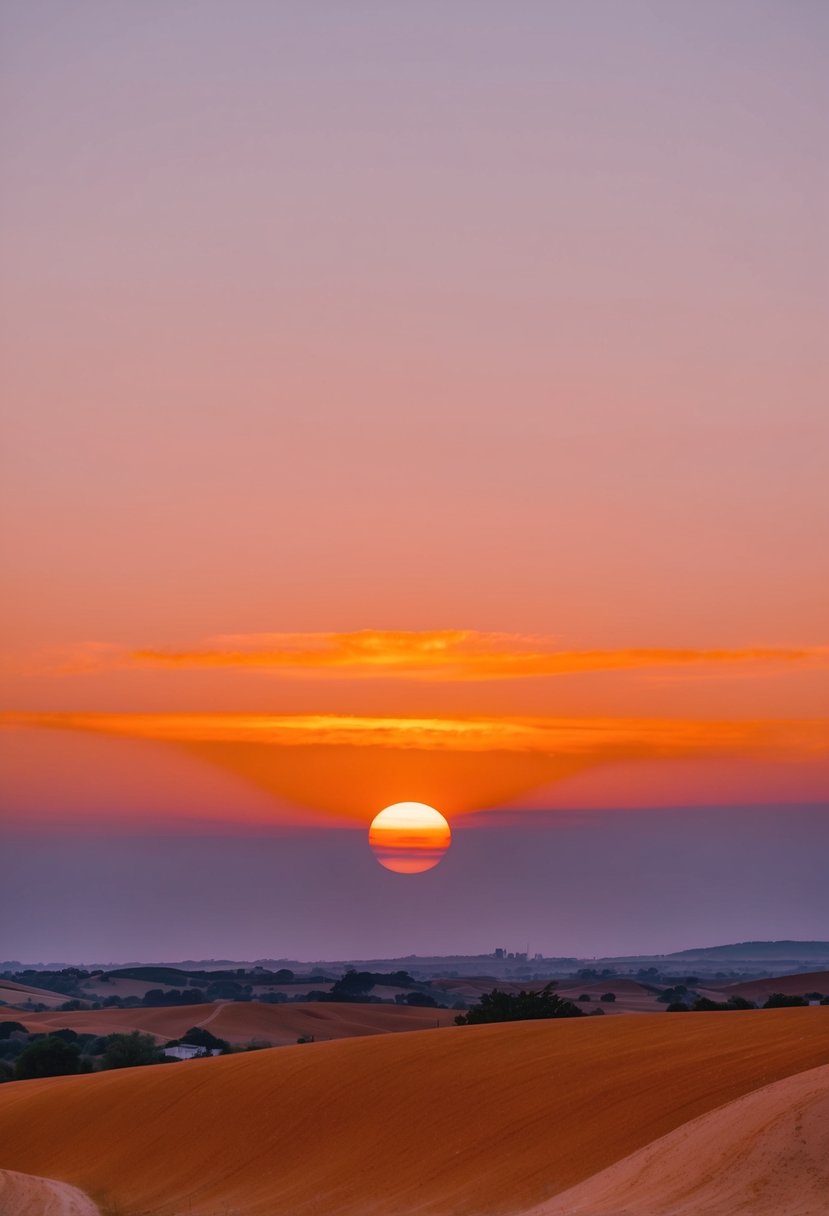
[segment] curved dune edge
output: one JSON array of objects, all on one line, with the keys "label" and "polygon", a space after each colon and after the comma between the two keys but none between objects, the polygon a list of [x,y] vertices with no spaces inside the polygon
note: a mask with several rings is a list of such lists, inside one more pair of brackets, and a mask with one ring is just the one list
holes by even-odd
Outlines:
[{"label": "curved dune edge", "polygon": [[74,1183],[102,1205],[147,1216],[214,1216],[229,1211],[245,1216],[321,1216],[479,1216],[525,1211],[576,1185],[695,1118],[762,1086],[826,1063],[829,1007],[639,1018],[582,1019],[446,1029],[312,1044],[148,1068],[9,1084],[0,1087],[0,1162],[7,1167]]},{"label": "curved dune edge", "polygon": [[160,1042],[183,1035],[191,1027],[202,1026],[233,1044],[242,1044],[257,1040],[267,1041],[276,1047],[296,1043],[300,1036],[311,1035],[320,1040],[412,1031],[451,1025],[456,1015],[453,1010],[402,1006],[328,1002],[291,1003],[272,1005],[259,1002],[215,1002],[197,1005],[148,1008],[89,1010],[16,1015],[29,1031],[45,1033],[64,1027],[83,1033],[102,1035],[138,1030],[152,1035]]},{"label": "curved dune edge", "polygon": [[686,1124],[579,1185],[528,1212],[524,1216],[698,1216],[703,1212],[708,1216],[825,1216],[829,1208],[829,1064],[768,1085]]},{"label": "curved dune edge", "polygon": [[99,1209],[87,1195],[69,1184],[46,1178],[0,1169],[0,1212],[5,1216],[100,1216]]}]

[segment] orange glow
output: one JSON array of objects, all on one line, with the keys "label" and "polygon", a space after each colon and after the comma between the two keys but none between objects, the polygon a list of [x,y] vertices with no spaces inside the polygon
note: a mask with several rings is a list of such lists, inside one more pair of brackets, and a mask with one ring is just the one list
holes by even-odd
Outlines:
[{"label": "orange glow", "polygon": [[[602,769],[608,776],[602,783],[608,805],[616,805],[613,773],[633,764],[640,772],[658,760],[698,764],[728,759],[742,765],[744,796],[763,801],[764,777],[752,782],[751,771],[759,765],[788,768],[793,776],[808,771],[811,784],[824,783],[829,736],[824,721],[743,721],[586,718],[390,718],[335,715],[58,713],[3,715],[0,725],[91,733],[172,745],[178,752],[201,760],[263,792],[280,803],[364,824],[370,807],[384,805],[403,789],[416,801],[439,806],[452,816],[523,802],[543,788],[547,807],[553,803],[549,787]],[[681,768],[670,802],[686,803]],[[624,778],[625,798],[634,797],[644,778],[637,776],[633,784]],[[803,778],[797,777],[795,788],[803,788]]]},{"label": "orange glow", "polygon": [[451,831],[448,823],[442,814],[430,806],[417,802],[400,802],[387,807],[376,815],[369,828],[369,845],[381,865],[394,872],[409,874],[425,872],[438,864],[451,844]]}]

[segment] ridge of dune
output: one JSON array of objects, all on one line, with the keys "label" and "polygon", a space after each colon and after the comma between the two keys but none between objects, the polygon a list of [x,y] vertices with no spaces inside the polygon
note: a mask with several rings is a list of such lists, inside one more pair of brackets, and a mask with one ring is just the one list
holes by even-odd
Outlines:
[{"label": "ridge of dune", "polygon": [[36,1001],[51,1008],[55,1009],[70,999],[66,994],[19,983],[8,979],[0,979],[0,1001],[4,1002],[8,1008],[9,1012],[14,1013],[20,1011],[21,1003],[27,1000]]},{"label": "ridge of dune", "polygon": [[0,1169],[0,1213],[4,1216],[100,1216],[99,1209],[87,1195],[69,1184],[51,1179]]},{"label": "ridge of dune", "polygon": [[456,1013],[452,1010],[404,1006],[327,1002],[302,1002],[271,1005],[259,1002],[234,1002],[228,1001],[179,1006],[146,1007],[23,1014],[18,1019],[31,1032],[48,1032],[62,1028],[99,1035],[137,1031],[152,1034],[159,1042],[179,1037],[195,1026],[203,1026],[216,1036],[236,1045],[258,1040],[281,1046],[295,1044],[299,1037],[310,1036],[322,1040],[420,1030],[453,1024]]},{"label": "ridge of dune", "polygon": [[829,1201],[829,1063],[770,1084],[688,1122],[593,1177],[527,1213],[523,1216],[701,1216],[827,1216]]},{"label": "ridge of dune", "polygon": [[15,1083],[0,1087],[0,1165],[73,1183],[102,1204],[152,1216],[213,1216],[227,1209],[249,1216],[316,1216],[323,1212],[346,1216],[477,1216],[526,1210],[579,1183],[692,1119],[763,1085],[826,1063],[829,1007],[654,1018],[599,1018],[513,1023],[318,1043],[171,1065]]},{"label": "ridge of dune", "polygon": [[779,992],[788,995],[803,995],[807,992],[818,991],[825,995],[829,995],[829,970],[784,975],[740,982],[718,987],[723,996],[737,995],[756,1001],[764,1001],[773,993]]}]

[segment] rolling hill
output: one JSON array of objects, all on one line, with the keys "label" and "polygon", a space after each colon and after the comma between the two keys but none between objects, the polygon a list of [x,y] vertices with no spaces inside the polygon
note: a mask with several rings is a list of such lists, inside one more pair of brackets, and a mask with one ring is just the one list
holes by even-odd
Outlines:
[{"label": "rolling hill", "polygon": [[810,992],[819,992],[823,995],[829,995],[829,971],[820,971],[779,976],[750,981],[740,982],[721,987],[720,992],[725,997],[737,995],[761,1004],[773,993],[782,993],[786,995],[803,995]]},{"label": "rolling hill", "polygon": [[826,1149],[829,1132],[829,1064],[794,1075],[755,1091],[687,1123],[525,1216],[669,1216],[820,1216],[829,1209],[829,1154]]},{"label": "rolling hill", "polygon": [[70,999],[68,995],[19,983],[2,977],[0,981],[0,1001],[11,1008],[11,1012],[6,1016],[13,1016],[14,1011],[20,1008],[28,1001],[44,1005],[51,1009],[58,1009]]},{"label": "rolling hill", "polygon": [[273,1005],[256,1002],[215,1002],[197,1005],[148,1008],[86,1010],[71,1012],[20,1013],[15,1015],[30,1032],[47,1033],[61,1028],[101,1035],[137,1030],[154,1035],[159,1042],[180,1037],[191,1027],[202,1026],[234,1045],[265,1041],[275,1046],[295,1044],[300,1036],[313,1036],[317,1041],[418,1030],[451,1025],[456,1015],[450,1010],[389,1005],[340,1003],[296,1003]]},{"label": "rolling hill", "polygon": [[597,1018],[460,1028],[308,1045],[172,1065],[5,1085],[0,1090],[0,1167],[71,1183],[100,1203],[154,1216],[213,1216],[229,1210],[245,1216],[382,1215],[417,1212],[423,1216],[490,1216],[539,1206],[697,1118],[765,1086],[826,1063],[829,1007],[659,1018]]}]

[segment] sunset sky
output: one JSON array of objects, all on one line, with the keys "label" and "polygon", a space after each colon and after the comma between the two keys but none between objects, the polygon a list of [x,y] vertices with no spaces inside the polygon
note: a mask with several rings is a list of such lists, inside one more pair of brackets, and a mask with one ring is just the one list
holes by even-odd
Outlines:
[{"label": "sunset sky", "polygon": [[[3,868],[0,958],[81,960],[360,956],[530,947],[553,954],[664,950],[756,937],[825,937],[829,914],[829,641],[827,456],[826,6],[816,0],[616,0],[354,2],[9,0],[2,15],[2,227],[3,567]],[[385,804],[424,800],[451,819],[454,844],[436,869],[416,876],[387,873],[368,851],[366,827]]]}]

